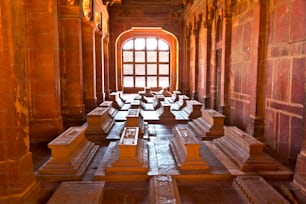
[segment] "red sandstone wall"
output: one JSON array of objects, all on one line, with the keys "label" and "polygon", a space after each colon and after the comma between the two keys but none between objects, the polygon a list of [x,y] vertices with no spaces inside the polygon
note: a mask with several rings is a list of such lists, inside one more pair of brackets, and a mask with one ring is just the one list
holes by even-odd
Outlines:
[{"label": "red sandstone wall", "polygon": [[253,8],[249,7],[245,4],[238,14],[234,14],[232,20],[232,29],[230,69],[230,79],[231,83],[230,90],[230,120],[232,124],[236,125],[240,128],[245,130],[248,124],[249,115],[250,107],[251,84],[255,79],[250,75],[252,66],[251,61],[251,50],[253,46],[251,42],[252,42],[252,32],[252,24],[254,20],[253,13]]},{"label": "red sandstone wall", "polygon": [[[114,5],[109,8],[110,12],[110,16],[109,27],[110,31],[109,46],[110,44],[109,51],[110,49],[109,58],[109,87],[111,91],[116,91],[116,79],[116,69],[115,52],[116,40],[121,33],[130,29],[133,27],[160,27],[165,30],[170,32],[176,36],[179,42],[179,46],[183,46],[183,41],[182,37],[183,31],[183,9],[181,4],[180,6],[180,1],[178,0],[155,2],[150,2],[151,0],[141,2],[137,1],[129,0],[121,3],[123,4]],[[183,50],[180,50],[179,59],[182,58],[182,54]],[[167,5],[165,6],[158,6],[158,4]],[[182,64],[182,60],[179,60],[179,63]]]},{"label": "red sandstone wall", "polygon": [[306,0],[294,0],[290,1],[271,1],[268,11],[268,29],[269,35],[267,49],[267,57],[265,61],[265,141],[285,159],[295,158],[301,147],[303,132],[303,118],[304,90],[306,59],[306,18],[305,14],[306,4]]}]

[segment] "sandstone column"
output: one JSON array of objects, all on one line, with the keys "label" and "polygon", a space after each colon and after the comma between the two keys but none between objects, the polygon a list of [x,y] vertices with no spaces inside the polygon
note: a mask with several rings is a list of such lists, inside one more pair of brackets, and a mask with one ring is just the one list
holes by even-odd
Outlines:
[{"label": "sandstone column", "polygon": [[254,7],[253,18],[254,20],[252,26],[252,38],[251,59],[251,63],[250,76],[253,76],[248,84],[251,90],[250,97],[250,106],[249,121],[247,129],[247,132],[263,142],[263,122],[264,108],[263,85],[264,87],[263,78],[263,70],[262,72],[263,67],[262,62],[263,58],[261,53],[264,53],[265,25],[265,6],[263,2],[259,1],[254,2]]},{"label": "sandstone column", "polygon": [[226,123],[229,123],[229,115],[230,111],[229,98],[229,88],[230,90],[229,83],[230,74],[229,71],[230,58],[231,42],[231,30],[232,24],[231,19],[231,15],[230,11],[226,10],[224,15],[223,22],[222,27],[223,25],[222,40],[222,61],[221,82],[221,97],[219,107],[220,112],[225,116]]},{"label": "sandstone column", "polygon": [[26,29],[25,18],[19,18],[25,15],[25,9],[24,1],[0,0],[0,62],[0,98],[1,96],[0,105],[0,161],[0,203],[12,203],[16,204],[29,203],[34,203],[39,193],[39,185],[36,181],[33,171],[32,153],[28,151],[30,147],[29,140],[29,114],[28,107],[29,103],[28,74],[26,40]]},{"label": "sandstone column", "polygon": [[59,28],[59,44],[60,48],[59,50],[60,68],[61,86],[62,108],[62,115],[65,128],[66,127],[80,125],[85,121],[85,107],[83,99],[83,72],[82,68],[83,64],[82,59],[82,52],[81,19],[81,13],[80,6],[77,1],[69,0],[71,1],[61,0],[58,6]]},{"label": "sandstone column", "polygon": [[26,1],[25,11],[27,30],[28,54],[29,75],[30,102],[29,106],[30,110],[30,131],[31,141],[49,141],[56,137],[63,129],[62,124],[61,110],[60,89],[59,61],[58,50],[58,30],[57,7],[57,0],[49,0],[42,3],[38,0],[32,0],[30,1]]},{"label": "sandstone column", "polygon": [[83,68],[83,74],[84,94],[84,98],[85,108],[86,112],[89,112],[97,106],[96,87],[96,63],[95,48],[95,44],[94,23],[91,21],[87,21],[83,20],[82,23],[82,46]]},{"label": "sandstone column", "polygon": [[102,70],[103,69],[102,62],[103,61],[102,58],[102,36],[103,36],[101,32],[96,31],[95,34],[95,45],[96,63],[96,88],[97,100],[97,104],[99,104],[104,101],[104,85],[102,82],[103,73]]}]

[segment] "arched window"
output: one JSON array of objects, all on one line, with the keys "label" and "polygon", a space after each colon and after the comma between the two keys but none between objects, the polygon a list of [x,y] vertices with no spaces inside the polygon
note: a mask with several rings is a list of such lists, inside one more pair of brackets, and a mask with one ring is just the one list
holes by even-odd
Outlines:
[{"label": "arched window", "polygon": [[178,43],[177,39],[173,34],[158,27],[146,28],[148,27],[135,27],[120,34],[116,41],[116,81],[118,90],[122,90],[125,92],[134,93],[144,89],[144,87],[149,87],[153,90],[159,90],[166,87],[170,90],[177,90],[178,64]]},{"label": "arched window", "polygon": [[123,85],[124,88],[136,88],[149,87],[153,88],[164,87],[169,87],[170,81],[170,50],[169,46],[166,41],[157,37],[138,37],[127,40],[122,47],[122,63]]}]

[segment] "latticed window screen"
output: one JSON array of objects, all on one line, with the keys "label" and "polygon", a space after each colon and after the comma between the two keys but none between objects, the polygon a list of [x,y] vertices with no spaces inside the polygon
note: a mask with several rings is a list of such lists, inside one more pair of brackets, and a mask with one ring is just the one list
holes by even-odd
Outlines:
[{"label": "latticed window screen", "polygon": [[163,40],[155,37],[145,37],[143,38],[134,38],[129,40],[123,44],[122,51],[122,59],[123,87],[133,88],[146,87],[168,87],[170,80],[170,48],[168,44]]}]

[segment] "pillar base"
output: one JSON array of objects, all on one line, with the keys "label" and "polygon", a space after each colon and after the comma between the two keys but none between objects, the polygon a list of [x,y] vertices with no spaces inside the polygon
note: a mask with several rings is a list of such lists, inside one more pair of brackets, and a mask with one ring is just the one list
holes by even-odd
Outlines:
[{"label": "pillar base", "polygon": [[36,203],[39,197],[40,193],[40,184],[37,182],[33,172],[32,157],[32,152],[28,152],[20,158],[15,160],[7,160],[1,163],[0,174],[2,179],[0,195],[0,203],[12,203],[17,204],[32,203]]},{"label": "pillar base", "polygon": [[63,130],[63,124],[62,117],[57,117],[59,118],[49,119],[34,119],[30,121],[30,138],[31,142],[46,142],[50,141],[59,135]]},{"label": "pillar base", "polygon": [[83,124],[86,120],[85,109],[85,105],[83,104],[81,105],[67,106],[63,106],[62,109],[63,124],[65,129],[72,126],[79,126]]},{"label": "pillar base", "polygon": [[37,203],[38,199],[39,201],[40,191],[40,183],[39,183],[35,181],[26,189],[22,192],[18,194],[12,194],[4,196],[0,196],[0,203],[12,203],[16,204],[33,203]]},{"label": "pillar base", "polygon": [[93,98],[85,98],[84,101],[85,105],[85,109],[86,113],[90,112],[91,111],[95,108],[97,107],[97,98],[95,97]]},{"label": "pillar base", "polygon": [[111,91],[109,90],[105,90],[104,94],[105,100],[110,100],[110,95]]},{"label": "pillar base", "polygon": [[247,130],[246,132],[251,135],[255,137],[257,139],[262,142],[264,141],[264,121],[262,117],[256,117],[252,115],[250,115],[249,118]]},{"label": "pillar base", "polygon": [[197,91],[193,91],[192,94],[192,99],[195,100],[199,100],[198,92]]},{"label": "pillar base", "polygon": [[95,103],[100,104],[104,101],[104,97],[103,93],[97,93],[97,102]]},{"label": "pillar base", "polygon": [[230,111],[230,106],[228,105],[220,105],[218,109],[218,112],[222,114],[223,116],[224,114],[224,124],[230,124],[229,118],[231,117],[229,117],[230,113],[229,115]]},{"label": "pillar base", "polygon": [[208,96],[204,96],[203,99],[203,103],[204,109],[211,109],[210,101],[210,97]]}]

